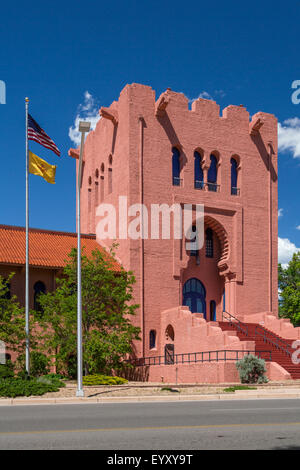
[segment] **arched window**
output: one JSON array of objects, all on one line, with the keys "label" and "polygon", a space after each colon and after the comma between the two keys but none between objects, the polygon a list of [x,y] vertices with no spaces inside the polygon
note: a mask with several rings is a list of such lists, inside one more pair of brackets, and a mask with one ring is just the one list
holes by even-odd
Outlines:
[{"label": "arched window", "polygon": [[202,157],[199,152],[195,151],[194,154],[194,188],[197,189],[203,189],[204,185],[203,178],[203,172],[201,164],[202,162]]},{"label": "arched window", "polygon": [[113,188],[112,187],[112,157],[110,154],[109,158],[109,162],[108,175],[108,194],[112,193]]},{"label": "arched window", "polygon": [[[195,225],[193,225],[191,231],[192,231],[191,235],[191,239],[190,242],[192,243],[196,241],[197,229]],[[197,256],[197,254],[198,250],[193,249],[191,250],[190,251],[190,256]],[[192,239],[192,235],[194,233],[195,235]]]},{"label": "arched window", "polygon": [[151,330],[149,334],[149,343],[150,349],[154,349],[156,346],[156,332],[155,330]]},{"label": "arched window", "polygon": [[172,325],[169,324],[166,329],[165,332],[165,339],[168,341],[174,341],[175,337],[174,329]]},{"label": "arched window", "polygon": [[101,169],[100,184],[100,201],[101,203],[104,199],[104,169],[105,171],[104,163],[102,163],[100,169]]},{"label": "arched window", "polygon": [[173,185],[176,186],[180,186],[180,154],[179,150],[175,147],[173,147],[172,152],[172,177]]},{"label": "arched window", "polygon": [[42,308],[39,302],[39,295],[43,293],[46,293],[46,288],[45,284],[41,281],[39,281],[34,284],[34,309],[35,311],[40,313],[42,312]]},{"label": "arched window", "polygon": [[[192,225],[190,234],[189,235],[189,243],[195,243],[196,241],[197,233],[197,229],[196,225]],[[200,263],[199,253],[199,249],[197,248],[192,248],[194,249],[190,249],[189,253],[191,257],[192,256],[196,257],[196,264],[199,265]],[[194,236],[193,238],[193,234],[195,234]]]},{"label": "arched window", "polygon": [[194,153],[194,188],[197,189],[203,189],[204,187],[204,182],[202,166],[202,157],[200,153],[196,151]]},{"label": "arched window", "polygon": [[213,233],[212,229],[208,228],[207,228],[205,233],[206,237],[205,241],[206,243],[206,257],[213,258]]},{"label": "arched window", "polygon": [[208,183],[208,190],[216,192],[218,190],[217,179],[217,162],[218,164],[217,158],[215,155],[211,154],[210,158],[211,164],[210,162],[210,167],[208,171],[207,179]]},{"label": "arched window", "polygon": [[187,305],[192,313],[203,313],[204,318],[206,318],[206,291],[204,286],[201,281],[196,278],[191,278],[184,284],[183,289],[183,305]]},{"label": "arched window", "polygon": [[238,164],[235,158],[231,158],[231,195],[238,195],[239,191],[238,186],[237,188],[238,173],[238,169],[237,171]]}]

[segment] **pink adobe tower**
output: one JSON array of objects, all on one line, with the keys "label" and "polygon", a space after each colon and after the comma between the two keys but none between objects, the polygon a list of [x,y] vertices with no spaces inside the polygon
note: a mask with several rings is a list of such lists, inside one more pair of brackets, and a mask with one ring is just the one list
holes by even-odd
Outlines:
[{"label": "pink adobe tower", "polygon": [[[176,353],[228,346],[228,337],[217,327],[225,312],[241,320],[257,322],[267,318],[277,319],[277,120],[274,115],[260,112],[249,118],[249,114],[243,106],[228,106],[221,112],[216,102],[198,98],[189,109],[186,96],[168,89],[157,100],[151,87],[138,84],[125,85],[119,97],[110,107],[100,109],[101,118],[94,131],[88,135],[85,145],[81,208],[83,233],[96,233],[98,218],[95,211],[101,202],[119,206],[119,196],[127,196],[128,205],[144,203],[148,209],[153,204],[204,204],[205,239],[204,246],[198,251],[186,251],[184,239],[132,239],[116,234],[118,245],[117,256],[126,270],[132,270],[136,277],[134,291],[135,301],[141,306],[133,322],[141,328],[141,341],[136,344],[137,357],[156,355],[164,350],[166,342],[176,341]],[[197,340],[191,328],[206,328],[202,343]],[[70,154],[76,157],[79,151],[70,149]],[[110,246],[111,240],[103,240],[102,245]],[[207,335],[215,338],[213,342],[207,341]]]}]

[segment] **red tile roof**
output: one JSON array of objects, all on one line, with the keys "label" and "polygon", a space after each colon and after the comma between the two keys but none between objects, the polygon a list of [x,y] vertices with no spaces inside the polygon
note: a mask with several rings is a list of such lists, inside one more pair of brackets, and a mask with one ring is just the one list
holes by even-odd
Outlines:
[{"label": "red tile roof", "polygon": [[[58,268],[65,266],[69,254],[72,248],[77,248],[77,234],[73,233],[36,229],[29,229],[29,264],[32,266]],[[0,264],[7,264],[25,265],[25,228],[23,227],[0,225]],[[84,254],[90,256],[94,250],[98,249],[109,256],[103,247],[97,243],[95,235],[81,235],[81,246],[84,247]],[[116,270],[120,270],[120,266],[115,260],[113,264]]]}]

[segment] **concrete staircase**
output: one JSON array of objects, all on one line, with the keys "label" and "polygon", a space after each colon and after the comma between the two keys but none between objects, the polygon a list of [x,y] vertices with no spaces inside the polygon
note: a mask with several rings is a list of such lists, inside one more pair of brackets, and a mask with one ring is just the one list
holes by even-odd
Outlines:
[{"label": "concrete staircase", "polygon": [[[218,326],[224,331],[235,331],[241,341],[255,341],[255,352],[270,350],[272,354],[272,361],[276,362],[286,370],[290,374],[293,379],[300,379],[300,364],[293,364],[291,354],[296,350],[291,347],[294,340],[281,338],[280,336],[256,323],[242,323],[242,328],[247,327],[248,331],[248,336],[244,331],[240,331],[237,326],[237,323],[225,321],[217,322]],[[284,348],[288,350],[290,354],[284,352]],[[257,326],[258,328],[259,335],[255,331]],[[282,347],[274,345],[274,343],[278,343]]]}]

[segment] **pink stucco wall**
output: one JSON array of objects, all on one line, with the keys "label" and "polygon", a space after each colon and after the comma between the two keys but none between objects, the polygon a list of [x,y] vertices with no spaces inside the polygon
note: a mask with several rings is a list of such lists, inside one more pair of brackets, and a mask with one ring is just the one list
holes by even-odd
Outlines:
[{"label": "pink stucco wall", "polygon": [[[152,366],[140,368],[140,376],[143,380],[151,382],[157,382],[173,384],[192,383],[190,384],[217,383],[240,383],[238,372],[234,362],[220,363],[222,362],[212,362],[210,363],[201,363],[174,365],[162,366]],[[290,374],[278,364],[273,362],[266,362],[266,368],[267,370],[266,375],[269,381],[280,381],[291,380]]]},{"label": "pink stucco wall", "polygon": [[[217,322],[208,322],[198,314],[192,314],[187,307],[183,306],[167,310],[162,312],[159,328],[157,330],[157,347],[149,350],[149,357],[159,355],[164,355],[165,344],[174,344],[175,353],[178,354],[199,352],[204,351],[227,350],[244,350],[255,351],[255,341],[240,341],[235,331],[222,331]],[[173,338],[168,333],[168,328],[170,325],[173,330]]]},{"label": "pink stucco wall", "polygon": [[276,334],[282,338],[287,339],[293,339],[295,340],[300,339],[300,327],[294,327],[290,321],[290,319],[284,318],[279,318],[271,312],[262,312],[255,315],[244,315],[241,319],[245,322],[253,323],[257,323]]},{"label": "pink stucco wall", "polygon": [[[95,233],[99,218],[95,214],[99,202],[113,203],[117,208],[119,196],[128,196],[128,206],[135,203],[154,204],[205,204],[205,226],[214,229],[215,258],[211,259],[200,252],[200,265],[185,251],[184,240],[137,240],[123,239],[117,234],[116,238],[119,244],[117,255],[125,268],[133,270],[137,281],[134,289],[135,301],[141,305],[138,314],[134,321],[142,329],[142,342],[135,344],[138,356],[149,356],[149,330],[160,330],[162,312],[182,305],[182,290],[184,282],[191,277],[197,277],[206,287],[206,301],[208,314],[210,300],[215,300],[217,305],[217,319],[221,319],[223,304],[222,294],[225,286],[226,310],[238,317],[268,311],[277,316],[277,121],[274,115],[259,112],[250,119],[246,108],[242,106],[229,106],[220,113],[219,107],[214,101],[197,99],[189,110],[188,99],[182,94],[168,90],[158,98],[151,87],[133,83],[123,89],[117,102],[101,110],[102,117],[95,130],[88,135],[84,151],[84,166],[82,192],[82,232]],[[194,189],[194,150],[199,150],[203,157],[204,182],[206,181],[210,155],[213,151],[218,159],[218,181],[220,192]],[[172,149],[175,145],[181,151],[181,187],[172,186]],[[230,172],[230,158],[235,155],[239,163],[238,182],[241,195],[231,196]],[[184,338],[186,349],[193,347]],[[109,245],[111,241],[101,240],[102,245]]]}]

